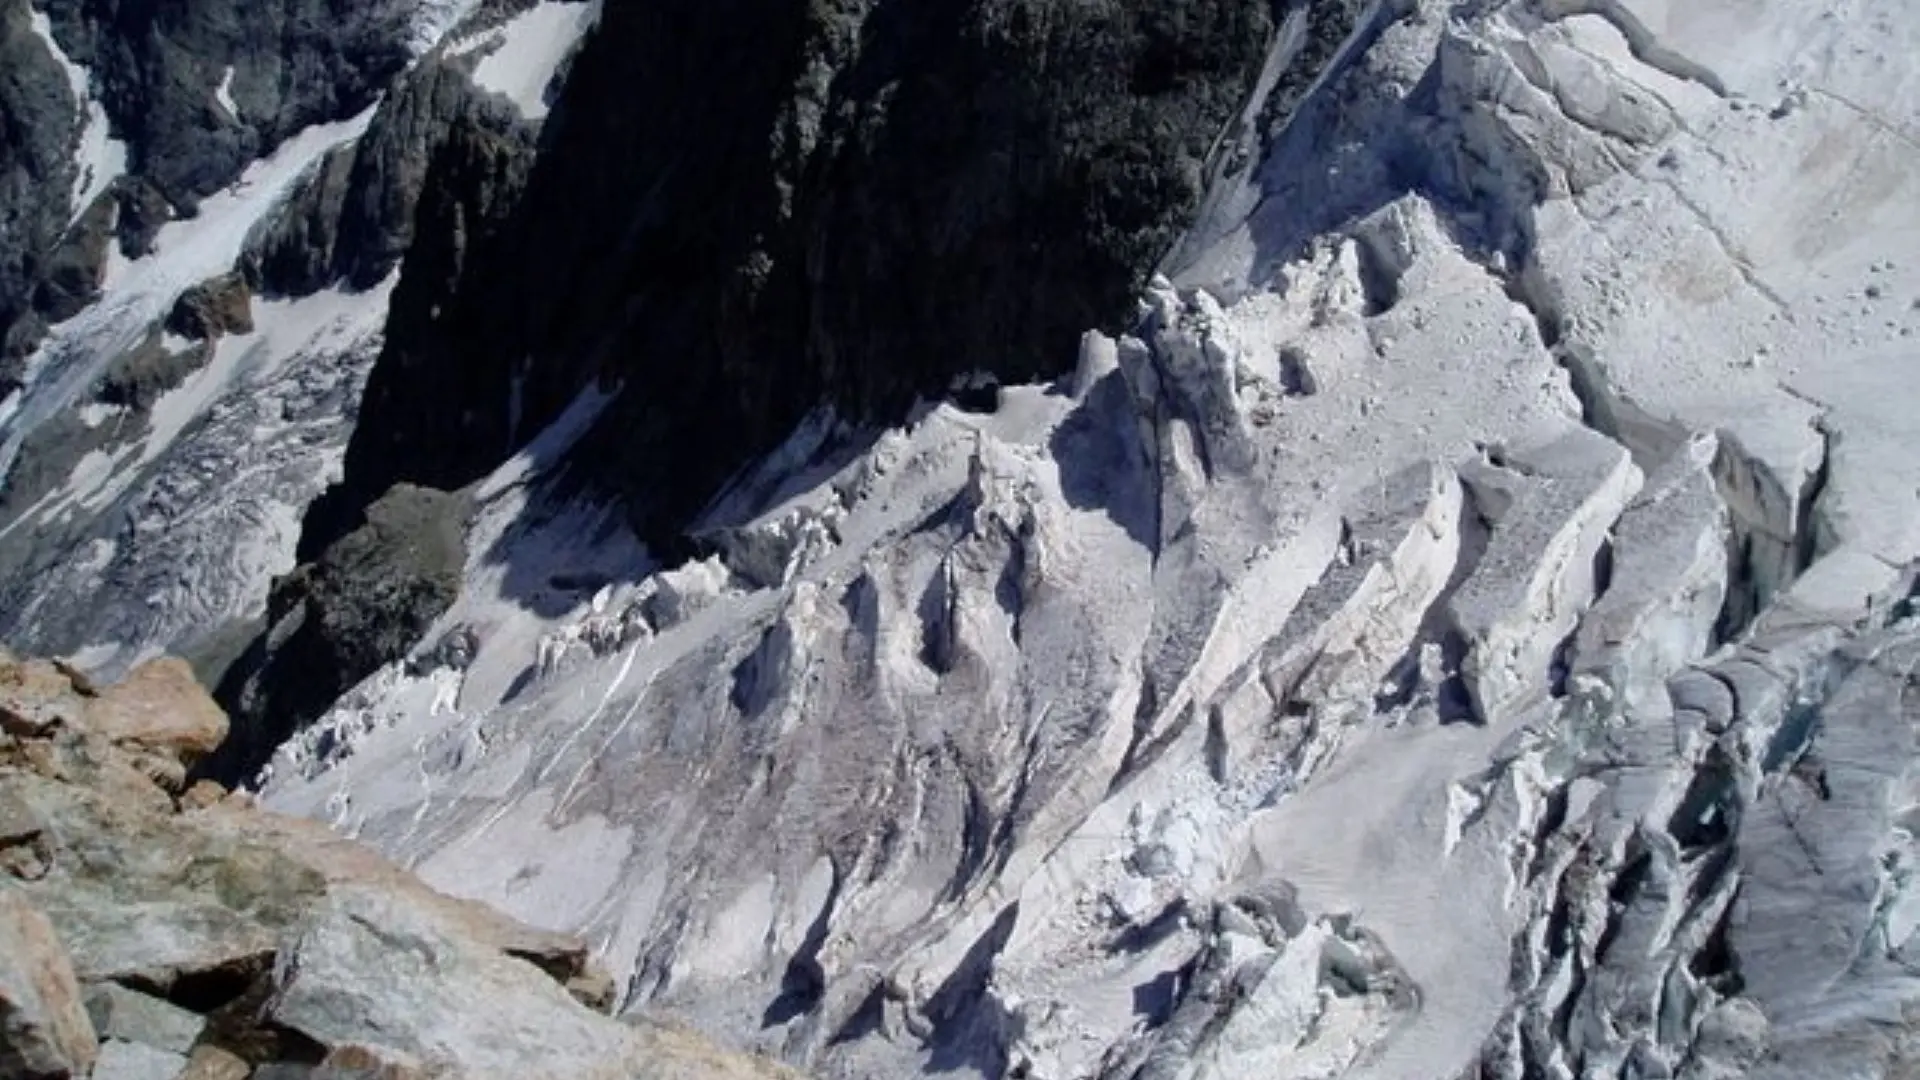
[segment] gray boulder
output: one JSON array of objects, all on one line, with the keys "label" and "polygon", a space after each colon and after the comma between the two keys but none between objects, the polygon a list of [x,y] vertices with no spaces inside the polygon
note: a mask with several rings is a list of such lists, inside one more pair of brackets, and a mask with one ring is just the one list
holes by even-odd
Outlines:
[{"label": "gray boulder", "polygon": [[177,1080],[188,1063],[184,1055],[133,1042],[110,1040],[102,1045],[100,1055],[91,1075],[92,1080]]},{"label": "gray boulder", "polygon": [[97,1034],[103,1038],[123,1040],[170,1053],[186,1055],[207,1025],[203,1018],[160,999],[113,983],[94,985],[86,994],[86,1006]]}]

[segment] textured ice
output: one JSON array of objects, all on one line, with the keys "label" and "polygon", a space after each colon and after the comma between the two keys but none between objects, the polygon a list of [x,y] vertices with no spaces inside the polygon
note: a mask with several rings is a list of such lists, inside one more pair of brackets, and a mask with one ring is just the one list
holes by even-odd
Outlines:
[{"label": "textured ice", "polygon": [[[1055,387],[1009,387],[991,416],[931,405],[908,426],[864,438],[819,415],[714,505],[704,563],[658,568],[595,507],[550,500],[522,463],[493,485],[519,493],[511,525],[483,512],[472,586],[415,657],[355,691],[326,739],[290,748],[265,788],[272,804],[320,815],[416,864],[436,884],[590,936],[626,982],[626,1008],[684,1019],[832,1075],[1282,1077],[1898,1075],[1914,1067],[1920,984],[1905,964],[1920,905],[1909,892],[1914,624],[1902,602],[1920,546],[1920,457],[1909,443],[1920,215],[1913,24],[1891,0],[1850,6],[1621,2],[1381,6],[1258,167],[1222,194],[1128,336],[1088,335],[1075,373]],[[461,671],[434,664],[428,650],[469,631],[482,659]],[[503,588],[521,561],[547,589]]]},{"label": "textured ice", "polygon": [[[1461,3],[1378,4],[1260,162],[1224,184],[1124,335],[1087,334],[1074,372],[1054,386],[1008,386],[989,415],[931,403],[891,431],[854,431],[822,411],[718,498],[698,526],[703,558],[662,566],[625,531],[623,514],[550,482],[605,399],[589,392],[551,431],[477,487],[464,593],[411,657],[378,672],[278,756],[262,780],[269,804],[323,818],[413,864],[435,885],[589,937],[622,980],[624,1009],[681,1020],[833,1076],[1512,1078],[1902,1076],[1920,1069],[1914,834],[1920,451],[1911,440],[1920,286],[1920,29],[1897,0],[1828,6],[1730,0]],[[337,296],[272,310],[162,406],[170,427],[289,379],[280,343],[369,333],[369,312]],[[482,82],[533,108],[588,7],[545,3],[480,39]],[[224,247],[179,224],[162,245],[178,259]],[[76,568],[120,565],[126,542],[76,549]],[[113,483],[113,461],[87,461],[69,488]]]}]

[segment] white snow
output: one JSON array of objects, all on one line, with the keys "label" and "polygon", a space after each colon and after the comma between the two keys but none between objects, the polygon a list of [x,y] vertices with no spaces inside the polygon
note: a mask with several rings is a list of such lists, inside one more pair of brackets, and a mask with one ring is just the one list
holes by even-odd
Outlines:
[{"label": "white snow", "polygon": [[228,114],[235,119],[239,119],[238,105],[232,96],[231,88],[236,69],[230,65],[225,69],[220,83],[215,91],[215,99]]},{"label": "white snow", "polygon": [[[1250,214],[1187,273],[1230,299],[1154,286],[1143,340],[1088,337],[1076,376],[1059,387],[1009,387],[991,416],[936,405],[867,441],[818,414],[715,501],[699,530],[714,556],[661,574],[592,505],[540,509],[538,470],[513,462],[483,488],[467,591],[423,644],[461,628],[479,639],[465,672],[410,676],[396,665],[348,697],[319,742],[296,743],[265,786],[273,805],[320,815],[418,865],[437,885],[588,936],[649,1006],[855,1077],[918,1073],[946,1038],[986,1040],[1036,1078],[1105,1074],[1115,1050],[1149,1045],[1182,1078],[1418,1078],[1504,1070],[1519,968],[1580,1007],[1542,1076],[1677,1071],[1693,1013],[1651,1029],[1627,964],[1656,964],[1654,1002],[1705,1015],[1723,991],[1687,976],[1684,946],[1732,885],[1659,878],[1633,903],[1677,905],[1640,923],[1616,911],[1628,833],[1659,854],[1696,762],[1661,680],[1705,656],[1722,595],[1798,567],[1728,564],[1730,522],[1785,550],[1812,541],[1821,557],[1802,586],[1845,595],[1773,610],[1770,635],[1853,609],[1920,551],[1920,459],[1910,439],[1920,208],[1910,19],[1884,0],[1836,20],[1784,4],[1612,2],[1460,11],[1437,1],[1382,30],[1353,73],[1323,82],[1327,126],[1260,168]],[[854,1048],[816,1048],[800,1026],[767,1031],[761,1012],[793,962],[792,928],[822,918],[826,1018],[850,1016],[869,990],[884,998],[882,1029]],[[1488,203],[1475,213],[1397,187],[1408,116],[1370,95],[1429,89],[1420,137]],[[528,18],[500,32],[484,83],[523,101],[556,35]],[[1158,979],[1206,1013],[1144,1035],[1139,993]],[[1579,691],[1629,703],[1598,720],[1550,684],[1563,646],[1577,651]],[[1503,212],[1527,216],[1528,266],[1476,246]],[[1548,934],[1585,935],[1587,989],[1551,969]],[[1591,943],[1612,916],[1663,935],[1596,957]],[[1255,928],[1236,896],[1290,895],[1297,918]],[[942,1028],[952,986],[983,987],[957,1035]],[[811,886],[822,847],[838,852],[832,901]],[[606,584],[572,593],[529,586],[570,570]],[[1009,835],[970,848],[981,815],[1008,814]],[[1200,996],[1187,983],[1220,957],[1231,980]],[[1498,204],[1540,176],[1545,203]],[[1603,597],[1598,566],[1607,543],[1619,574]],[[1115,923],[1161,938],[1122,948]]]},{"label": "white snow", "polygon": [[123,407],[94,402],[89,402],[77,410],[77,417],[82,424],[89,428],[96,428],[110,420],[125,414],[127,410]]},{"label": "white snow", "polygon": [[307,128],[246,169],[234,185],[202,201],[195,217],[170,222],[160,229],[152,252],[138,260],[111,259],[101,300],[56,328],[26,363],[25,390],[0,418],[0,474],[8,468],[28,427],[71,404],[114,357],[141,340],[185,288],[232,269],[250,229],[285,196],[302,173],[333,148],[363,135],[376,107],[371,107],[351,119]]},{"label": "white snow", "polygon": [[306,128],[276,148],[273,153],[249,166],[232,186],[202,201],[194,218],[170,222],[159,231],[153,254],[131,264],[129,279],[111,283],[126,292],[153,292],[162,283],[185,286],[231,268],[242,248],[247,232],[287,194],[296,180],[329,151],[364,134],[378,106],[371,106],[352,118]]},{"label": "white snow", "polygon": [[[388,299],[399,274],[397,270],[381,284],[360,294],[332,289],[297,299],[255,300],[253,333],[221,337],[207,363],[153,404],[142,440],[109,453],[93,450],[78,463],[64,482],[0,531],[0,537],[38,521],[50,520],[81,510],[100,512],[127,492],[142,476],[142,468],[162,458],[190,427],[208,415],[224,397],[271,381],[288,365],[304,357],[339,355],[383,333]],[[256,566],[262,579],[290,568],[289,557],[298,533],[299,508],[279,506],[276,521],[260,521],[248,545],[231,553],[235,566]],[[81,419],[91,427],[110,420],[122,410],[90,403],[81,409]]]},{"label": "white snow", "polygon": [[29,9],[30,24],[65,70],[75,99],[83,105],[85,122],[77,156],[78,174],[73,195],[72,214],[75,219],[115,180],[125,173],[128,159],[127,144],[112,137],[111,126],[103,105],[91,93],[90,76],[86,69],[71,60],[54,38],[49,17],[39,9]]},{"label": "white snow", "polygon": [[253,333],[221,337],[208,363],[154,404],[150,415],[151,431],[142,447],[141,464],[156,459],[187,426],[203,415],[220,396],[243,384],[261,382],[273,377],[281,366],[305,354],[342,352],[353,344],[383,332],[387,303],[398,274],[397,270],[375,288],[359,294],[336,288],[293,299],[255,300]]},{"label": "white snow", "polygon": [[[1904,893],[1914,785],[1904,683],[1920,650],[1848,653],[1870,699],[1820,720],[1802,770],[1759,776],[1792,697],[1840,678],[1820,665],[1920,550],[1920,450],[1914,443],[1920,245],[1920,29],[1897,0],[1860,0],[1845,12],[1745,0],[1557,2],[1502,7],[1423,0],[1320,88],[1325,114],[1244,181],[1261,189],[1180,282],[1155,281],[1134,336],[1087,335],[1076,374],[1058,386],[1009,386],[989,416],[931,404],[893,431],[852,433],[823,410],[713,502],[697,530],[712,554],[685,567],[658,567],[613,506],[555,499],[549,475],[611,396],[590,390],[536,443],[476,487],[463,592],[414,653],[470,638],[470,658],[431,671],[390,664],[280,753],[263,785],[271,806],[324,818],[418,867],[436,886],[590,938],[633,1000],[841,1076],[895,1076],[944,1069],[955,1045],[1038,1078],[1109,1075],[1405,1080],[1462,1075],[1799,1076],[1795,1062],[1721,1061],[1705,1032],[1730,1010],[1763,1013],[1778,1047],[1828,1049],[1848,1076],[1920,1006],[1920,976],[1874,926],[1906,936],[1915,902]],[[334,293],[275,307],[160,405],[147,455],[299,352],[375,332],[369,305]],[[590,20],[589,7],[548,3],[455,48],[484,50],[479,80],[537,117],[545,81]],[[1735,839],[1699,836],[1724,807],[1679,813],[1716,754],[1741,775]],[[1715,635],[1722,599],[1742,589],[1785,591],[1758,621],[1763,651]],[[813,928],[818,1010],[790,1025],[766,1020]],[[1728,927],[1752,997],[1696,964],[1735,891],[1747,888]],[[163,252],[188,263],[228,248],[218,226],[168,235]],[[1434,174],[1407,191],[1410,123]],[[115,460],[76,469],[76,491],[113,483]],[[875,1000],[873,1031],[823,1043]],[[1801,872],[1825,848],[1852,861]],[[1500,249],[1511,216],[1529,243]]]},{"label": "white snow", "polygon": [[423,0],[416,7],[412,18],[410,44],[415,55],[423,55],[440,43],[446,35],[480,6],[481,0]]},{"label": "white snow", "polygon": [[458,45],[460,52],[488,49],[474,71],[475,82],[482,88],[509,97],[529,119],[543,120],[549,110],[544,95],[559,67],[600,18],[601,0],[583,2],[546,0],[497,29]]}]

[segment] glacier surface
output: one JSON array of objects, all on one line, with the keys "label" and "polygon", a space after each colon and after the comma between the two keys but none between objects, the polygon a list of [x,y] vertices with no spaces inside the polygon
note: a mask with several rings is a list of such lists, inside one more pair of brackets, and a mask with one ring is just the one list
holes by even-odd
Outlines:
[{"label": "glacier surface", "polygon": [[1005,387],[991,412],[930,404],[902,429],[861,433],[821,414],[707,512],[704,561],[661,568],[602,511],[546,493],[529,459],[495,476],[472,526],[470,588],[414,657],[372,678],[269,767],[264,798],[382,846],[438,885],[592,938],[624,983],[626,1008],[677,1017],[836,1077],[963,1071],[1022,1077],[1893,1077],[1920,1067],[1912,878],[1919,630],[1910,601],[1920,542],[1920,455],[1911,444],[1920,277],[1914,22],[1891,0],[1830,4],[1554,2],[1379,5],[1260,159],[1223,185],[1127,336],[1087,335],[1075,374],[1053,385]]},{"label": "glacier surface", "polygon": [[[1199,221],[1146,292],[1130,333],[1085,335],[1072,373],[1053,384],[999,387],[994,407],[929,402],[897,429],[861,430],[822,410],[712,502],[699,524],[701,559],[664,565],[629,535],[618,509],[580,500],[557,474],[606,398],[596,390],[475,490],[463,594],[411,656],[376,673],[280,752],[259,781],[269,806],[321,818],[410,864],[433,885],[594,941],[632,1013],[675,1019],[830,1077],[1249,1078],[1897,1077],[1920,1072],[1919,850],[1920,452],[1913,439],[1920,346],[1920,29],[1901,0],[1471,0],[1371,4],[1332,66],[1270,130],[1256,102]],[[385,302],[324,295],[272,308],[178,396],[177,445],[260,421],[220,403],[259,395],[242,370],[330,372],[312,356],[361,355]],[[532,115],[591,6],[543,3],[486,35],[476,77]],[[180,286],[232,263],[221,204],[209,199],[200,238],[163,234],[161,253],[207,253],[190,277],[117,267],[128,335]],[[192,590],[154,593],[174,629],[101,639],[104,658],[171,641],[194,619]],[[35,512],[43,517],[126,482],[123,463],[93,460]],[[36,360],[37,388],[84,364],[70,323]],[[125,549],[107,535],[72,551],[68,573],[102,575]],[[1302,44],[1302,11],[1275,42],[1274,74]],[[437,39],[468,7],[436,2],[421,18]],[[266,512],[264,552],[290,553],[284,519]],[[122,326],[111,302],[79,317]]]}]

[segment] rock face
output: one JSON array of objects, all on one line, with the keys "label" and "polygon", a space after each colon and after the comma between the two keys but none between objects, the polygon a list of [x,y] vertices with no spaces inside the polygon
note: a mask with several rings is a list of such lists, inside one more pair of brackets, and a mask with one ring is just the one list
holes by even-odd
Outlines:
[{"label": "rock face", "polygon": [[[779,439],[816,400],[829,396],[854,415],[890,416],[981,365],[1014,379],[1058,370],[1083,328],[1127,321],[1139,286],[1198,202],[1210,147],[1251,89],[1271,27],[1263,1],[1191,0],[1155,5],[1052,2],[816,5],[787,0],[613,5],[573,66],[524,202],[492,241],[462,261],[428,246],[410,254],[386,352],[371,381],[341,490],[308,521],[315,545],[350,527],[354,512],[399,479],[450,489],[472,481],[537,432],[600,375],[625,386],[582,477],[624,493],[648,535],[671,539],[726,476]],[[461,404],[422,416],[409,402],[457,386]],[[516,268],[547,267],[536,287]]]},{"label": "rock face", "polygon": [[596,976],[581,942],[523,927],[479,905],[436,894],[399,867],[312,824],[258,812],[233,798],[176,811],[177,784],[149,780],[157,756],[178,772],[224,732],[224,718],[174,661],[159,661],[97,692],[45,664],[0,660],[0,709],[11,718],[0,745],[0,1032],[0,1069],[9,1077],[267,1077],[289,1064],[319,1070],[382,1069],[389,1076],[549,1077],[775,1077],[783,1071],[702,1047],[689,1037],[625,1026],[580,1003],[605,1004],[604,976]]},{"label": "rock face", "polygon": [[[483,232],[481,224],[501,212],[493,208],[516,196],[532,159],[535,128],[511,104],[478,88],[470,77],[470,58],[429,58],[396,83],[364,137],[350,150],[341,149],[323,159],[301,191],[272,217],[255,228],[242,259],[248,275],[258,288],[281,295],[305,295],[344,279],[353,288],[369,288],[388,276],[412,247],[416,210],[424,196],[441,208],[451,200],[480,200],[473,221],[463,230],[444,229],[447,242],[459,231]],[[496,160],[504,192],[490,195],[469,182],[468,166]]]},{"label": "rock face", "polygon": [[37,338],[37,332],[14,326],[29,315],[35,288],[45,269],[42,262],[61,240],[73,209],[68,198],[48,198],[48,191],[64,194],[73,188],[76,172],[74,152],[82,114],[64,71],[43,37],[35,32],[28,0],[9,0],[0,6],[0,100],[6,142],[0,166],[0,340],[0,398],[18,386],[16,364]]},{"label": "rock face", "polygon": [[276,585],[267,631],[229,673],[220,692],[239,718],[239,726],[210,773],[230,782],[253,773],[288,735],[319,716],[338,696],[389,661],[404,656],[456,597],[465,563],[463,532],[468,504],[465,497],[402,484],[367,509],[367,523],[334,543],[315,561]]},{"label": "rock face", "polygon": [[306,126],[361,111],[410,60],[411,5],[385,0],[369,3],[340,0],[270,0],[266,3],[208,0],[168,5],[145,0],[52,0],[44,5],[55,35],[69,58],[88,69],[114,129],[130,146],[129,168],[181,212],[190,214],[202,199],[234,180],[248,163]]}]

